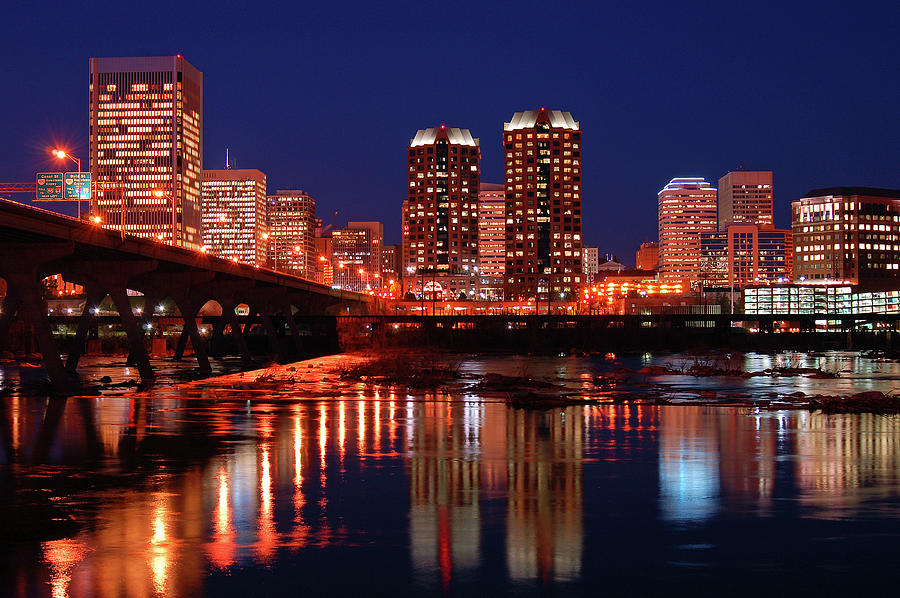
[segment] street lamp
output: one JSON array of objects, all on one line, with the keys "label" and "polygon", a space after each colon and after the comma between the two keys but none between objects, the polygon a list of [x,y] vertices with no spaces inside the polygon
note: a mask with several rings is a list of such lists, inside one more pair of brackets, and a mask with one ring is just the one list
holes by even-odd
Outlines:
[{"label": "street lamp", "polygon": [[82,192],[81,169],[81,160],[78,158],[61,149],[52,150],[52,154],[58,159],[62,160],[69,159],[75,162],[77,166],[78,175],[77,192],[77,216],[80,221],[81,217],[81,206]]}]

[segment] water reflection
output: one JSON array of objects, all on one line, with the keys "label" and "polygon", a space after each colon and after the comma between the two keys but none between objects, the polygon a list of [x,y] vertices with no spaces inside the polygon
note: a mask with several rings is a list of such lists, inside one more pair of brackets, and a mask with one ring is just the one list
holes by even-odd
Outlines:
[{"label": "water reflection", "polygon": [[[543,411],[513,410],[498,402],[453,399],[441,393],[416,396],[360,388],[351,395],[331,399],[249,404],[240,397],[218,396],[217,400],[77,398],[63,402],[15,397],[2,403],[2,496],[25,496],[10,510],[12,521],[22,512],[26,529],[48,530],[33,549],[25,539],[2,539],[8,547],[40,551],[40,559],[15,561],[12,571],[21,595],[84,596],[200,595],[209,592],[209,581],[249,570],[267,570],[277,587],[290,588],[296,575],[329,571],[339,590],[366,590],[363,562],[397,593],[467,593],[480,585],[495,590],[595,583],[587,555],[605,550],[614,528],[622,517],[634,519],[628,532],[659,544],[678,544],[667,529],[703,535],[730,518],[844,520],[858,516],[895,517],[899,514],[900,420],[882,416],[828,416],[798,412],[759,413],[733,408],[638,405],[574,406]],[[646,558],[645,566],[663,568],[671,565]]]}]

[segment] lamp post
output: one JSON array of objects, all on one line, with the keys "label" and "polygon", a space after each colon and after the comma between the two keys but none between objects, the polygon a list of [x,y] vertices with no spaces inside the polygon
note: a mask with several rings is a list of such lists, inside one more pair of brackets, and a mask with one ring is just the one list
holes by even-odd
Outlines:
[{"label": "lamp post", "polygon": [[81,179],[81,160],[65,151],[66,150],[57,149],[52,151],[53,155],[58,159],[63,160],[67,158],[75,162],[77,166],[78,175],[77,192],[77,216],[80,221],[81,219],[82,182]]}]

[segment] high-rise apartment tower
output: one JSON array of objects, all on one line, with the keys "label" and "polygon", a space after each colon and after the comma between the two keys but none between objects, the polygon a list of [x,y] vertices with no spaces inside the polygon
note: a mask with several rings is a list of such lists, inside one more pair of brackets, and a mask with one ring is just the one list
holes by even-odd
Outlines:
[{"label": "high-rise apartment tower", "polygon": [[549,288],[553,301],[574,297],[584,279],[581,250],[582,243],[581,134],[579,125],[569,112],[542,109],[518,112],[504,126],[506,217],[506,259],[504,293],[507,301],[546,297]]},{"label": "high-rise apartment tower", "polygon": [[681,283],[685,289],[699,281],[701,277],[701,233],[715,232],[717,228],[717,190],[701,177],[679,177],[671,180],[658,194],[658,222],[660,278],[666,283]]},{"label": "high-rise apartment tower", "polygon": [[748,171],[741,170],[729,172],[718,180],[718,229],[724,231],[729,224],[754,224],[761,230],[769,230],[774,228],[773,197],[773,171]]},{"label": "high-rise apartment tower", "polygon": [[314,262],[317,258],[315,239],[316,222],[315,211],[315,200],[303,190],[278,190],[275,194],[268,197],[269,242],[272,249],[271,266],[277,270],[287,272],[312,280],[316,278]]},{"label": "high-rise apartment tower", "polygon": [[261,171],[253,169],[209,169],[202,172],[202,205],[203,243],[207,250],[214,255],[252,265],[265,265],[268,236],[266,224],[266,176]]}]

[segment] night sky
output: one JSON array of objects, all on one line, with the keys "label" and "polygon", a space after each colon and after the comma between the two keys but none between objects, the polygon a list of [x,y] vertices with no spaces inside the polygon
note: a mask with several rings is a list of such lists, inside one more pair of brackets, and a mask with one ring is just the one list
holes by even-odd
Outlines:
[{"label": "night sky", "polygon": [[858,185],[900,188],[900,4],[893,2],[617,2],[523,2],[500,4],[481,2],[249,3],[17,3],[4,6],[1,46],[3,67],[0,181],[31,181],[36,171],[57,169],[46,149],[61,142],[87,162],[88,60],[91,56],[183,55],[204,73],[204,167],[223,168],[226,146],[236,167],[260,169],[268,175],[269,188],[304,188],[317,199],[317,214],[329,223],[335,209],[339,220],[383,220],[387,243],[399,242],[401,205],[406,193],[406,146],[417,129],[442,124],[467,128],[482,141],[482,181],[502,182],[501,126],[514,112],[543,106],[570,111],[583,128],[584,242],[633,262],[636,245],[656,237],[656,193],[673,176],[703,176],[712,181],[735,168],[775,170],[776,224],[790,225],[789,203],[814,187]]}]

